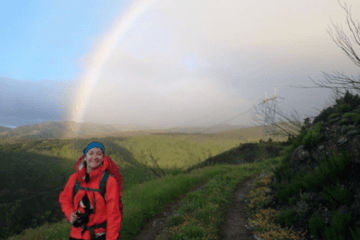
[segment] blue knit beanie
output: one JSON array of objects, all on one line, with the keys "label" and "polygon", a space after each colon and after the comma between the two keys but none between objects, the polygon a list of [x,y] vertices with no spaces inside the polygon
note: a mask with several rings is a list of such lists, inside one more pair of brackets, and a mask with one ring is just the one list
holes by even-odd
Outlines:
[{"label": "blue knit beanie", "polygon": [[84,152],[85,156],[89,150],[96,147],[101,149],[104,155],[105,155],[105,148],[103,144],[99,142],[92,142],[88,144],[86,148],[85,148],[83,152]]}]

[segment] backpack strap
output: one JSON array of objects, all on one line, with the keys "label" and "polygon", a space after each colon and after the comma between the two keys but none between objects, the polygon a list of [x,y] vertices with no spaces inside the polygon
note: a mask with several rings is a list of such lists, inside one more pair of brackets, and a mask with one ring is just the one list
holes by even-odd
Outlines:
[{"label": "backpack strap", "polygon": [[95,237],[95,232],[94,230],[98,228],[106,228],[107,224],[106,220],[105,222],[102,223],[97,225],[87,226],[82,225],[81,228],[83,229],[81,234],[83,235],[85,231],[90,230],[90,234],[91,240],[96,240]]},{"label": "backpack strap", "polygon": [[77,179],[76,180],[74,188],[73,194],[74,198],[77,193],[79,189],[80,185]]},{"label": "backpack strap", "polygon": [[79,190],[80,189],[86,190],[87,191],[100,192],[104,199],[105,199],[106,187],[107,179],[108,181],[110,174],[108,170],[104,171],[104,172],[99,185],[99,189],[90,188],[82,187],[80,185],[79,181],[77,179],[75,180],[74,193],[74,198],[75,196]]},{"label": "backpack strap", "polygon": [[110,175],[108,171],[104,171],[104,172],[99,185],[99,189],[88,188],[86,187],[81,187],[77,179],[75,183],[73,196],[75,197],[79,189],[85,190],[88,191],[93,191],[100,192],[103,198],[105,199],[106,187],[107,181]]},{"label": "backpack strap", "polygon": [[109,177],[110,176],[109,171],[105,170],[101,180],[99,188],[100,190],[100,192],[104,199],[105,199],[106,187],[107,181]]}]

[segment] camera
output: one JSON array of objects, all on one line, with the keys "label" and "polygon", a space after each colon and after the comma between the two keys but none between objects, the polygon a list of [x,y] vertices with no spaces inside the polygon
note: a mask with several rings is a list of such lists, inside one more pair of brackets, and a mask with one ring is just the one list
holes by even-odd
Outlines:
[{"label": "camera", "polygon": [[85,224],[88,223],[89,219],[89,218],[88,214],[76,213],[77,215],[77,219],[74,221],[73,226],[78,228],[79,227],[80,227]]}]

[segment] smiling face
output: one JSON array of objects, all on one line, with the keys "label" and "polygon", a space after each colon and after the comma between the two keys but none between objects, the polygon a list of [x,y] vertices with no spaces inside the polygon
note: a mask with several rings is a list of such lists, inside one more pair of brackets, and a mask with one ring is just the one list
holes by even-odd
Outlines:
[{"label": "smiling face", "polygon": [[98,148],[93,148],[89,150],[86,155],[86,159],[88,170],[92,171],[93,170],[100,166],[102,164],[104,156],[102,150]]}]

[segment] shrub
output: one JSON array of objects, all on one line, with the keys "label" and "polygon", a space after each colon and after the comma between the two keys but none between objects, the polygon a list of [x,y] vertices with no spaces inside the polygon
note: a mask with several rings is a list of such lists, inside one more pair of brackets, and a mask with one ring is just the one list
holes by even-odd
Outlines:
[{"label": "shrub", "polygon": [[358,113],[352,113],[348,112],[343,115],[344,118],[355,122],[358,123],[360,122],[360,114]]},{"label": "shrub", "polygon": [[348,112],[344,114],[343,117],[347,119],[352,119],[352,113]]},{"label": "shrub", "polygon": [[352,118],[352,119],[356,124],[360,123],[360,114],[358,113],[353,113]]},{"label": "shrub", "polygon": [[356,106],[360,106],[360,96],[356,94],[356,95],[351,94],[350,92],[346,91],[346,93],[340,98],[335,100],[336,104],[321,111],[321,112],[318,116],[314,118],[313,123],[314,124],[318,122],[323,121],[323,122],[327,121],[332,114],[340,112],[347,112],[351,110]]},{"label": "shrub", "polygon": [[322,233],[325,231],[326,227],[326,223],[324,217],[320,216],[316,214],[314,214],[310,217],[309,222],[309,229],[311,234],[316,237],[319,238],[321,237],[321,233]]},{"label": "shrub", "polygon": [[347,119],[344,119],[340,120],[339,124],[342,125],[344,125],[348,123],[348,120]]},{"label": "shrub", "polygon": [[336,118],[340,116],[340,113],[335,113],[331,114],[328,118],[328,119],[332,119]]},{"label": "shrub", "polygon": [[346,204],[348,205],[351,203],[352,195],[351,191],[350,191],[343,186],[342,187],[338,181],[336,186],[329,186],[324,188],[324,199],[329,202],[332,206],[333,208],[337,208],[338,206],[342,204]]},{"label": "shrub", "polygon": [[360,105],[360,96],[357,94],[354,95],[348,91],[347,90],[343,97],[340,97],[342,98],[336,100],[336,104],[338,105],[345,104],[349,104],[353,109],[356,106]]},{"label": "shrub", "polygon": [[304,178],[304,188],[307,190],[316,191],[314,192],[320,191],[323,187],[323,186],[326,181],[326,179],[329,174],[329,173],[326,168],[325,171],[320,170],[319,166],[318,168],[317,166],[313,172],[311,172],[307,173]]},{"label": "shrub", "polygon": [[348,152],[347,151],[343,151],[340,155],[333,155],[330,157],[323,155],[320,161],[321,161],[320,166],[321,169],[329,174],[329,178],[332,179],[345,179],[347,178],[347,174],[351,169],[350,170],[351,164],[351,158]]},{"label": "shrub", "polygon": [[327,121],[330,115],[337,112],[337,108],[334,106],[330,106],[332,107],[329,107],[321,111],[321,113],[316,117],[314,119],[312,123],[313,124],[315,124],[322,121],[325,122]]},{"label": "shrub", "polygon": [[288,209],[280,211],[278,215],[276,221],[277,219],[278,223],[284,226],[291,227],[295,222],[299,220],[299,218],[297,214],[296,210],[291,208],[292,209]]},{"label": "shrub", "polygon": [[307,213],[309,209],[309,207],[305,200],[301,200],[299,201],[298,201],[295,207],[295,209],[297,213],[297,215],[301,217],[305,217],[305,216]]},{"label": "shrub", "polygon": [[347,103],[343,103],[345,104],[341,104],[340,107],[340,111],[343,113],[347,112],[351,110],[351,105]]},{"label": "shrub", "polygon": [[292,205],[296,204],[298,197],[297,196],[293,196],[289,198],[288,199],[289,204],[293,204]]},{"label": "shrub", "polygon": [[315,124],[312,130],[307,133],[304,137],[302,142],[304,146],[305,149],[310,149],[312,145],[316,144],[317,143],[321,141],[322,135],[320,134],[322,126],[322,124],[323,123],[319,122]]},{"label": "shrub", "polygon": [[352,239],[360,239],[360,228],[356,228],[354,231],[351,229],[350,229],[352,237]]},{"label": "shrub", "polygon": [[333,240],[350,239],[350,235],[348,229],[350,228],[348,226],[351,221],[351,214],[344,214],[336,212],[334,212],[331,222],[331,226],[327,228],[326,229],[324,233],[324,237],[329,240]]},{"label": "shrub", "polygon": [[318,166],[311,172],[307,173],[304,177],[304,183],[303,187],[307,190],[311,190],[316,192],[322,190],[324,186],[329,185],[328,179],[346,179],[346,175],[350,170],[351,163],[351,159],[346,151],[341,154],[342,155],[336,156],[328,157],[324,154],[320,160],[320,166]]}]

